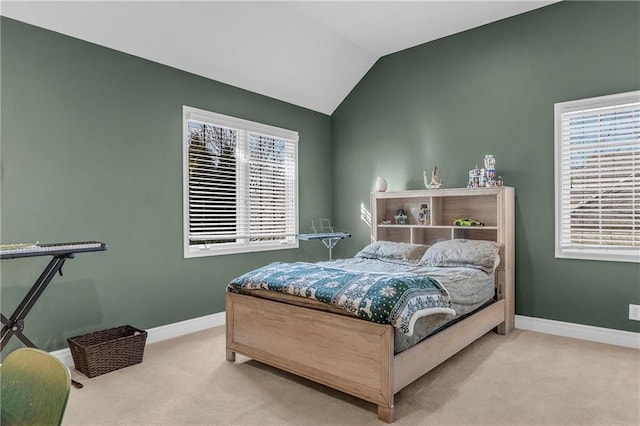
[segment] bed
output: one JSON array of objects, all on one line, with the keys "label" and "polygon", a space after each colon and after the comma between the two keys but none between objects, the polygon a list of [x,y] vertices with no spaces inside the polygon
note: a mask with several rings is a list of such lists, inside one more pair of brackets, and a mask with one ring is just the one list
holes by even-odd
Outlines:
[{"label": "bed", "polygon": [[[377,241],[362,249],[354,258],[313,264],[313,268],[350,273],[424,275],[443,285],[449,298],[448,305],[438,305],[432,312],[414,318],[410,333],[400,332],[397,324],[373,322],[348,309],[328,304],[288,287],[283,291],[274,290],[256,280],[247,285],[234,286],[232,282],[226,295],[226,359],[231,362],[235,361],[237,353],[328,386],[378,405],[378,417],[385,422],[394,422],[394,395],[408,385],[486,333],[494,329],[500,334],[507,334],[513,327],[513,240],[512,225],[503,221],[513,213],[513,198],[505,199],[504,191],[486,192],[481,195],[495,196],[496,215],[501,218],[495,226],[494,241],[475,239],[453,238],[431,244],[421,244],[414,241]],[[479,265],[469,265],[457,258],[456,250],[466,244],[494,244],[496,257]],[[412,247],[425,247],[419,259],[380,259],[367,253],[384,246],[392,252],[403,244]],[[465,291],[465,284],[455,287],[455,283],[483,281],[482,290]],[[424,191],[416,191],[416,200],[422,204]],[[233,282],[245,283],[244,275]],[[459,296],[464,293],[469,298],[462,300]],[[486,238],[486,231],[477,235]],[[466,196],[456,192],[458,198]],[[272,268],[282,265],[266,265]],[[450,195],[443,191],[441,196]]]}]

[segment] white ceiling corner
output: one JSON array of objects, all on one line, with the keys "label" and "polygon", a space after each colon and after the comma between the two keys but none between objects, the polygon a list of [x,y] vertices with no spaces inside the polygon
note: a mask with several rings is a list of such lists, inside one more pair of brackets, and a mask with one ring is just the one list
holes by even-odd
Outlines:
[{"label": "white ceiling corner", "polygon": [[382,56],[553,3],[558,0],[534,1],[520,0],[482,1],[228,1],[1,1],[0,13],[4,16],[91,42],[316,111],[330,115],[377,60]]}]

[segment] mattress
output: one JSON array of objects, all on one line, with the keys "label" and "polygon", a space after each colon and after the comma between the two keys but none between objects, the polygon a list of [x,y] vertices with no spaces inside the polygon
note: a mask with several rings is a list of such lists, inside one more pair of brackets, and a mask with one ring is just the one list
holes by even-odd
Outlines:
[{"label": "mattress", "polygon": [[[495,280],[494,273],[488,273],[478,269],[465,267],[434,267],[418,266],[408,263],[395,263],[363,258],[351,258],[325,262],[317,262],[318,265],[344,269],[350,271],[395,273],[406,272],[425,274],[439,281],[449,293],[452,301],[452,307],[455,311],[455,316],[440,314],[434,314],[418,319],[415,324],[413,335],[409,336],[394,329],[394,353],[399,353],[409,348],[450,323],[479,309],[495,298]],[[305,307],[323,310],[343,315],[350,315],[346,312],[315,300],[261,289],[255,290],[241,290],[242,293]]]}]

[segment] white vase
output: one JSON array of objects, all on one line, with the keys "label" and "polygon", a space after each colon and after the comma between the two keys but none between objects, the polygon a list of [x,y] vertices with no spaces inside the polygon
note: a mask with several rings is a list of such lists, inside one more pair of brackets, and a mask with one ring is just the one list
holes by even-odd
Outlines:
[{"label": "white vase", "polygon": [[375,190],[378,192],[385,192],[387,189],[387,183],[385,179],[379,176],[376,178],[375,185]]}]

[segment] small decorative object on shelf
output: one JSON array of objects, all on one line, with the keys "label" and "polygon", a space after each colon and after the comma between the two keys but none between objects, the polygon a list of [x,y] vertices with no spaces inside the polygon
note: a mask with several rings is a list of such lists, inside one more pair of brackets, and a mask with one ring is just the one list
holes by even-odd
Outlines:
[{"label": "small decorative object on shelf", "polygon": [[387,189],[387,184],[386,180],[382,177],[378,176],[376,179],[375,184],[375,190],[378,192],[385,192]]},{"label": "small decorative object on shelf", "polygon": [[487,154],[486,156],[485,154],[484,163],[485,169],[491,169],[489,168],[495,169],[496,160],[495,159],[493,155],[489,154]]},{"label": "small decorative object on shelf", "polygon": [[407,224],[407,215],[405,210],[403,209],[399,209],[396,211],[395,218],[396,224],[404,225]]},{"label": "small decorative object on shelf", "polygon": [[480,181],[481,171],[478,167],[477,164],[474,169],[469,170],[469,181],[467,187],[468,188],[476,188],[480,186]]},{"label": "small decorative object on shelf", "polygon": [[491,187],[503,186],[504,183],[501,177],[497,176],[495,165],[496,161],[493,155],[487,154],[484,158],[484,167],[479,170],[477,166],[469,171],[469,180],[466,188]]},{"label": "small decorative object on shelf", "polygon": [[430,215],[429,209],[429,205],[427,204],[421,204],[418,216],[418,221],[420,225],[425,225],[429,224],[429,213]]},{"label": "small decorative object on shelf", "polygon": [[486,179],[485,186],[490,187],[497,186],[495,181],[496,175],[496,171],[495,167],[496,161],[493,155],[487,154],[484,159],[485,173]]},{"label": "small decorative object on shelf", "polygon": [[384,225],[390,225],[392,221],[390,220],[392,219],[382,219],[381,224]]},{"label": "small decorative object on shelf", "polygon": [[453,225],[456,226],[484,226],[484,223],[476,219],[470,218],[459,218],[454,220]]},{"label": "small decorative object on shelf", "polygon": [[427,179],[427,175],[426,171],[423,171],[423,180],[426,188],[429,189],[438,189],[442,187],[443,183],[439,178],[438,170],[437,166],[434,166],[431,175],[431,179],[429,182]]}]

